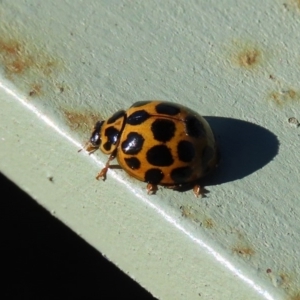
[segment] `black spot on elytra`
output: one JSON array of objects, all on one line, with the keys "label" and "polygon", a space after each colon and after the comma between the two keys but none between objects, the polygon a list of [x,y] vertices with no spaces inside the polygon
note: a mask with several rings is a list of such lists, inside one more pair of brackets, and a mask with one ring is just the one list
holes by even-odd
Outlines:
[{"label": "black spot on elytra", "polygon": [[111,124],[113,123],[120,118],[124,117],[125,115],[125,111],[123,110],[121,110],[117,112],[107,120],[107,124]]},{"label": "black spot on elytra", "polygon": [[127,154],[135,155],[135,154],[139,153],[143,146],[144,140],[144,139],[142,135],[135,132],[132,132],[128,134],[126,140],[122,142],[121,147],[123,152]]},{"label": "black spot on elytra", "polygon": [[178,114],[180,111],[180,107],[177,106],[177,105],[170,103],[160,103],[156,105],[156,109],[155,107],[157,113],[162,114],[173,116]]},{"label": "black spot on elytra", "polygon": [[187,116],[185,120],[186,126],[186,131],[189,136],[197,138],[205,137],[206,135],[205,129],[202,123],[197,117],[190,115],[188,116]]},{"label": "black spot on elytra", "polygon": [[172,156],[171,151],[166,145],[158,145],[153,147],[148,150],[146,155],[147,161],[151,164],[155,166],[168,166],[172,165],[174,161]]},{"label": "black spot on elytra", "polygon": [[180,167],[172,170],[170,175],[174,183],[183,183],[187,181],[190,177],[192,175],[193,171],[190,167]]},{"label": "black spot on elytra", "polygon": [[139,101],[135,103],[130,107],[138,107],[143,106],[147,104],[153,102],[151,101]]},{"label": "black spot on elytra", "polygon": [[109,142],[107,142],[103,144],[103,148],[107,151],[110,151],[111,147],[112,144]]},{"label": "black spot on elytra", "polygon": [[107,139],[110,143],[115,145],[118,141],[120,133],[119,130],[112,126],[111,126],[105,129],[105,135],[107,138]]},{"label": "black spot on elytra", "polygon": [[126,163],[129,168],[134,170],[139,169],[141,164],[138,158],[134,157],[129,157],[131,158],[126,158],[124,159]]},{"label": "black spot on elytra", "polygon": [[140,110],[133,113],[129,116],[128,115],[126,123],[132,125],[138,125],[142,123],[147,120],[150,116],[145,110]]},{"label": "black spot on elytra", "polygon": [[152,123],[151,128],[151,130],[155,139],[156,140],[162,142],[166,142],[170,140],[174,136],[175,130],[175,125],[173,121],[164,119],[157,119]]},{"label": "black spot on elytra", "polygon": [[153,168],[146,171],[145,176],[145,182],[147,182],[153,184],[159,184],[163,178],[164,176],[163,172],[159,169],[157,169]]},{"label": "black spot on elytra", "polygon": [[180,141],[177,146],[178,159],[184,162],[191,162],[194,158],[196,154],[194,146],[191,142],[183,140],[184,141]]}]

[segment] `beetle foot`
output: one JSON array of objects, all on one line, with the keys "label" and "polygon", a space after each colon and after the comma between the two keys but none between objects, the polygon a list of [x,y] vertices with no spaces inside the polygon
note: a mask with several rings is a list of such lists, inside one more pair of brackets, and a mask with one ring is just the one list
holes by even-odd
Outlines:
[{"label": "beetle foot", "polygon": [[103,168],[97,175],[96,178],[98,181],[101,177],[104,182],[106,180],[106,176],[108,169],[108,167]]},{"label": "beetle foot", "polygon": [[194,184],[193,190],[195,197],[199,198],[197,197],[201,196],[202,198],[206,198],[208,193],[209,193],[209,190],[208,190],[203,187],[200,186],[202,185],[197,184],[195,186]]},{"label": "beetle foot", "polygon": [[198,199],[199,195],[203,196],[203,192],[201,186],[198,184],[197,184],[193,187],[193,191],[196,198],[197,197]]},{"label": "beetle foot", "polygon": [[157,189],[158,191],[157,185],[149,183],[147,185],[147,192],[149,195],[153,195],[156,194]]}]

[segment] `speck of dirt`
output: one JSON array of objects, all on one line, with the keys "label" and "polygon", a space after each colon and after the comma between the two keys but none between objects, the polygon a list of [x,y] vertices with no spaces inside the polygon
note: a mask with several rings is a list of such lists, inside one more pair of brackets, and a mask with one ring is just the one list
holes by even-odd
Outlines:
[{"label": "speck of dirt", "polygon": [[38,96],[42,94],[42,85],[37,83],[35,84],[33,84],[31,89],[29,93],[30,98],[31,97]]}]

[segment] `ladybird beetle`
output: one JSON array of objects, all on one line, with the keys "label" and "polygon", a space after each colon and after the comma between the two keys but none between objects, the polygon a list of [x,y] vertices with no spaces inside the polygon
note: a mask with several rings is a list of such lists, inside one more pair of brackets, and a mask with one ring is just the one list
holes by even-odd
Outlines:
[{"label": "ladybird beetle", "polygon": [[110,167],[110,163],[116,156],[120,166],[129,174],[138,180],[146,182],[148,194],[155,194],[158,185],[179,190],[193,186],[195,197],[202,193],[199,179],[205,176],[215,168],[218,160],[217,149],[214,135],[207,121],[197,113],[190,109],[181,105],[163,101],[141,101],[133,104],[127,111],[121,110],[117,112],[105,121],[98,121],[95,125],[91,136],[84,149],[91,154],[98,149],[110,156],[105,166],[96,177],[106,179],[106,173]]}]

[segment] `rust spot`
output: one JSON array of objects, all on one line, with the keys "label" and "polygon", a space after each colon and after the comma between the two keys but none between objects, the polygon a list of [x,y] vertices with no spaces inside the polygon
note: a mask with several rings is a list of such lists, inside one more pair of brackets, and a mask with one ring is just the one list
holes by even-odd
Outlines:
[{"label": "rust spot", "polygon": [[284,273],[280,273],[279,276],[281,280],[281,285],[286,285],[290,283],[290,276],[288,274]]},{"label": "rust spot", "polygon": [[13,74],[21,74],[29,67],[31,62],[31,58],[27,55],[23,55],[24,49],[24,48],[19,42],[12,40],[6,40],[0,39],[0,59],[5,68],[6,75],[9,77]]},{"label": "rust spot", "polygon": [[297,292],[297,293],[288,298],[288,300],[300,300],[300,292]]},{"label": "rust spot", "polygon": [[300,0],[293,0],[291,1],[295,4],[298,9],[300,9]]},{"label": "rust spot", "polygon": [[64,82],[59,82],[61,83],[57,83],[55,84],[56,92],[59,94],[61,94],[65,92],[70,89]]},{"label": "rust spot", "polygon": [[97,115],[91,112],[77,112],[65,110],[63,110],[63,113],[70,128],[75,131],[79,131],[85,133],[91,131],[97,121],[101,120],[101,118]]},{"label": "rust spot", "polygon": [[16,41],[10,40],[5,42],[2,40],[0,40],[0,51],[8,55],[17,55],[21,50],[21,44]]},{"label": "rust spot", "polygon": [[58,71],[60,65],[59,60],[55,59],[40,49],[36,47],[38,41],[33,41],[22,36],[22,38],[17,38],[17,30],[10,26],[4,25],[0,28],[0,63],[3,67],[5,76],[16,84],[20,83],[20,87],[25,88],[25,92],[30,96],[34,96],[40,94],[41,88],[37,86],[36,81],[43,82],[43,87],[47,86],[44,90],[52,91],[55,86],[55,77],[49,80],[49,76],[53,74],[54,70]]},{"label": "rust spot", "polygon": [[44,74],[45,75],[47,76],[51,74],[55,69],[58,65],[59,64],[55,61],[49,60],[51,61],[45,61],[44,64],[40,65],[41,70]]},{"label": "rust spot", "polygon": [[38,96],[42,94],[42,88],[41,84],[36,83],[38,84],[33,84],[33,85],[29,93],[30,98],[31,97]]},{"label": "rust spot", "polygon": [[232,42],[234,47],[230,50],[232,54],[232,60],[234,64],[238,66],[249,70],[252,69],[261,63],[263,55],[262,52],[259,47],[250,42],[245,42],[236,40]]},{"label": "rust spot", "polygon": [[180,205],[181,214],[182,216],[191,220],[197,223],[200,223],[199,216],[198,212],[190,206],[188,206],[182,205],[181,207]]},{"label": "rust spot", "polygon": [[50,75],[57,64],[54,60],[42,53],[30,53],[34,51],[29,50],[25,43],[21,44],[15,41],[11,40],[6,41],[0,39],[0,62],[4,65],[7,77],[11,79],[13,75],[22,74],[30,68],[36,71],[41,71],[45,75]]},{"label": "rust spot", "polygon": [[299,101],[300,97],[300,96],[299,92],[291,88],[290,88],[279,91],[274,91],[270,93],[269,98],[270,100],[278,106],[282,106],[288,103]]},{"label": "rust spot", "polygon": [[181,214],[183,217],[190,218],[194,218],[195,216],[191,210],[192,209],[188,206],[180,206]]},{"label": "rust spot", "polygon": [[214,223],[212,219],[208,218],[209,219],[205,219],[203,222],[204,227],[208,229],[212,229],[214,227]]},{"label": "rust spot", "polygon": [[240,66],[248,68],[258,63],[260,54],[258,50],[256,49],[249,49],[239,53],[238,60]]},{"label": "rust spot", "polygon": [[292,99],[295,99],[296,95],[296,92],[293,90],[288,90],[287,92],[289,97]]},{"label": "rust spot", "polygon": [[300,0],[288,0],[287,2],[283,4],[284,8],[288,11],[292,10],[296,10],[298,13],[300,10]]},{"label": "rust spot", "polygon": [[[292,285],[294,281],[293,279],[294,279],[292,275],[285,272],[278,272],[280,273],[274,272],[270,272],[269,274],[268,272],[269,278],[270,278],[272,283],[275,287],[279,287],[286,290],[289,289],[290,292],[292,292]],[[292,293],[289,294],[292,295]],[[288,299],[290,299],[289,297]]]},{"label": "rust spot", "polygon": [[235,254],[236,253],[241,256],[245,256],[249,257],[254,255],[255,253],[255,252],[252,248],[248,247],[240,246],[236,246],[232,248],[232,250]]}]

